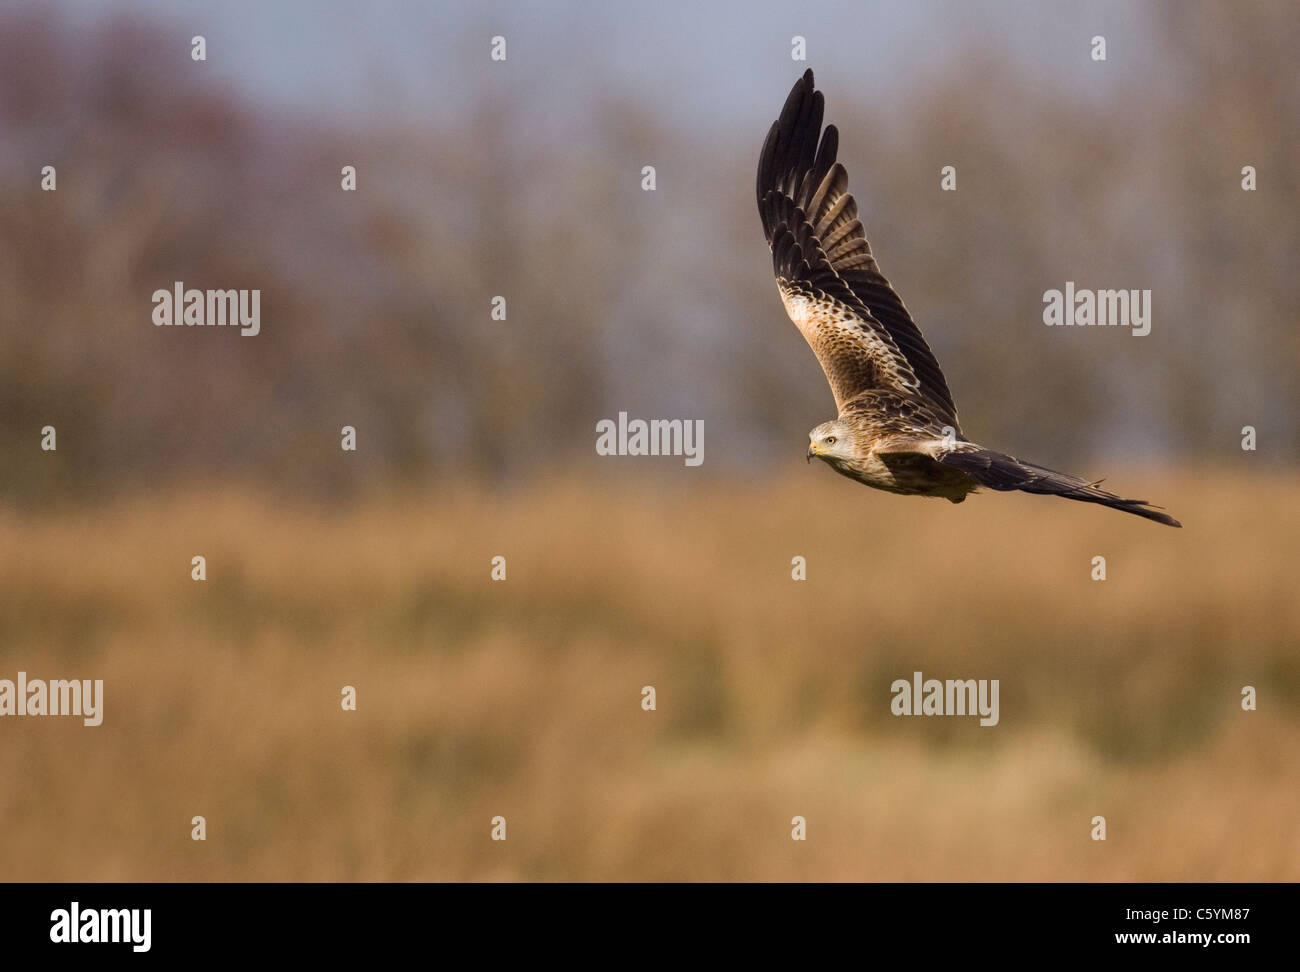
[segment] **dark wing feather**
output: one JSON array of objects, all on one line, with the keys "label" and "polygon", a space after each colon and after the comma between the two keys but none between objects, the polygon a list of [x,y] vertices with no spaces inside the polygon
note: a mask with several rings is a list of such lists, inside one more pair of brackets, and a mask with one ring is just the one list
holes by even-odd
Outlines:
[{"label": "dark wing feather", "polygon": [[1101,489],[1097,483],[1021,460],[974,444],[967,444],[958,449],[941,453],[936,457],[940,463],[963,471],[983,486],[1000,491],[1018,490],[1031,493],[1056,495],[1073,500],[1100,504],[1174,527],[1181,527],[1179,521],[1146,501],[1125,498]]},{"label": "dark wing feather", "polygon": [[821,129],[825,104],[821,91],[815,91],[811,69],[793,87],[778,120],[771,126],[760,157],[756,189],[759,209],[768,243],[773,244],[782,225],[800,236],[800,222],[809,225],[808,237],[821,250],[830,272],[855,299],[852,305],[863,315],[863,328],[884,331],[893,347],[904,359],[915,390],[956,427],[956,410],[947,382],[934,356],[899,297],[879,269],[866,238],[855,201],[847,190],[847,171],[836,160],[839,133],[833,124]]}]

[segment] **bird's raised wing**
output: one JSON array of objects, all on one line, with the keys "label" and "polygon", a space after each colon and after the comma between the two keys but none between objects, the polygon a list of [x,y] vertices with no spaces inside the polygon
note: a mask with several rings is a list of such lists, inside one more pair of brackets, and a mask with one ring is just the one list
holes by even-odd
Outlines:
[{"label": "bird's raised wing", "polygon": [[813,73],[809,69],[792,89],[762,148],[757,175],[757,201],[766,236],[772,248],[777,283],[788,314],[809,342],[827,377],[839,408],[869,389],[887,388],[920,397],[956,426],[956,409],[939,364],[895,291],[880,272],[858,217],[857,204],[847,190],[847,171],[836,160],[839,133],[833,124],[821,130],[824,108],[823,93],[814,90]]}]

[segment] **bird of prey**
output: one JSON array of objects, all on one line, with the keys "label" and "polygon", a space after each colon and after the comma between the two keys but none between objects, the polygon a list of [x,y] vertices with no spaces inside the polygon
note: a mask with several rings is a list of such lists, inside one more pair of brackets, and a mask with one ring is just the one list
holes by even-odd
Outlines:
[{"label": "bird of prey", "polygon": [[837,162],[838,132],[833,124],[822,130],[824,100],[809,69],[795,84],[763,145],[757,172],[757,200],[784,308],[815,353],[829,381],[839,415],[809,432],[808,460],[816,456],[841,474],[872,487],[894,493],[943,497],[957,504],[977,488],[1047,494],[1108,506],[1177,528],[1178,521],[1141,500],[1126,499],[1098,488],[1100,484],[1023,461],[969,441],[961,432],[953,399],[938,363],[897,293],[882,275],[867,240],[843,165]]}]

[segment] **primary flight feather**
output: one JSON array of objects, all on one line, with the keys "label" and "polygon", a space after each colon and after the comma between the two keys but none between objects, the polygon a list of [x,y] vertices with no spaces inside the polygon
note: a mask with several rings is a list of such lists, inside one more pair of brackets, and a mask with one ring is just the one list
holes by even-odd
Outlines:
[{"label": "primary flight feather", "polygon": [[1032,464],[968,441],[961,431],[952,397],[938,362],[897,294],[879,270],[847,186],[847,171],[836,159],[839,133],[832,124],[822,130],[824,100],[809,69],[792,89],[762,148],[757,173],[757,203],[772,255],[778,289],[787,313],[806,339],[826,374],[839,414],[811,431],[807,456],[822,459],[840,473],[872,487],[896,493],[944,497],[957,504],[980,487],[1048,494],[1104,505],[1175,527],[1178,521],[1142,500],[1126,499],[1098,488],[1097,483]]}]

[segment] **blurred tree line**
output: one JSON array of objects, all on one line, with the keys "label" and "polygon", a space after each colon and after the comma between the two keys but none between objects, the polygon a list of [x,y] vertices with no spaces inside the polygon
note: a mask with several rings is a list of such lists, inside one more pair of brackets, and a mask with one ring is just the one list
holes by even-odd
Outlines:
[{"label": "blurred tree line", "polygon": [[[780,308],[752,194],[762,124],[746,140],[681,124],[671,104],[596,94],[597,110],[552,132],[527,90],[504,91],[465,71],[465,121],[452,130],[356,128],[272,111],[205,82],[179,58],[158,58],[158,28],[131,18],[76,32],[38,10],[0,16],[0,452],[9,499],[127,489],[176,477],[237,476],[326,493],[362,484],[469,476],[518,481],[592,454],[596,420],[617,414],[706,419],[706,470],[765,471],[801,459],[806,430],[834,411],[816,363]],[[1299,241],[1296,133],[1300,109],[1300,22],[1290,4],[1188,7],[1171,3],[1150,8],[1158,27],[1148,83],[1065,93],[985,52],[943,66],[887,110],[853,89],[828,89],[828,108],[874,250],[940,357],[970,436],[1052,466],[1118,453],[1240,463],[1240,426],[1259,427],[1260,459],[1294,461],[1300,444],[1296,393]],[[262,289],[262,334],[153,327],[151,293],[180,280],[188,287]],[[1070,280],[1080,287],[1152,289],[1152,334],[1136,339],[1124,329],[1045,328],[1041,294]],[[770,90],[773,118],[798,70],[795,65]],[[339,429],[357,427],[360,452],[342,457]],[[58,428],[58,453],[39,451],[42,426]],[[340,190],[342,165],[358,167],[358,192]],[[957,167],[958,191],[939,191],[942,165]],[[38,190],[44,164],[57,166],[58,191]],[[641,166],[656,165],[658,189],[641,191]],[[1259,190],[1241,190],[1242,166],[1256,166]],[[507,321],[489,317],[495,295],[507,297]]]}]

